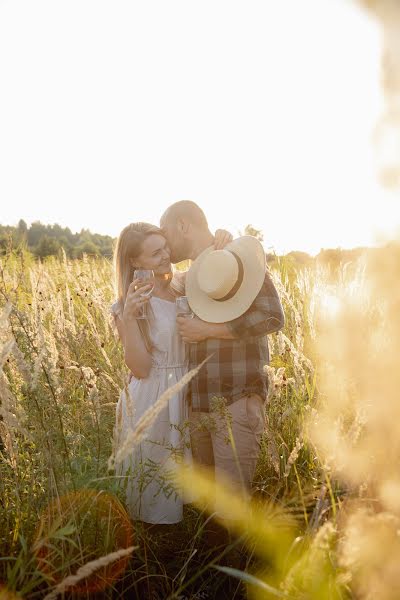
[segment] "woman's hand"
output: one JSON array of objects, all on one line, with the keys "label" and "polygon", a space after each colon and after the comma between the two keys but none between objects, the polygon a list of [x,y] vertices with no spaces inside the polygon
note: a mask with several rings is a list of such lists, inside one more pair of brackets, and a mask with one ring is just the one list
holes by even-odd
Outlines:
[{"label": "woman's hand", "polygon": [[147,284],[139,279],[134,279],[130,285],[127,294],[122,317],[123,321],[129,321],[137,318],[143,306],[149,301],[151,294],[147,296],[142,296],[142,294],[147,292],[154,286],[151,284]]},{"label": "woman's hand", "polygon": [[229,243],[233,240],[233,236],[232,235],[229,231],[222,229],[218,229],[215,233],[215,237],[214,246],[215,250],[219,250],[222,249]]}]

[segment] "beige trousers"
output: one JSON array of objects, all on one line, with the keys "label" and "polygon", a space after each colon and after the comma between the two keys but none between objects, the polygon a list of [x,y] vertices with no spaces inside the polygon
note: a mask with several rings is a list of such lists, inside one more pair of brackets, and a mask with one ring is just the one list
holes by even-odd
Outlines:
[{"label": "beige trousers", "polygon": [[[250,394],[240,398],[227,406],[222,404],[215,410],[208,412],[193,412],[190,406],[189,413],[189,427],[193,458],[194,462],[210,468],[211,472],[217,483],[222,482],[226,477],[242,498],[248,498],[259,454],[261,437],[265,427],[265,419],[264,404],[260,395]],[[214,505],[211,509],[221,518],[234,519],[227,506],[222,506],[218,501],[218,492],[213,499]]]}]

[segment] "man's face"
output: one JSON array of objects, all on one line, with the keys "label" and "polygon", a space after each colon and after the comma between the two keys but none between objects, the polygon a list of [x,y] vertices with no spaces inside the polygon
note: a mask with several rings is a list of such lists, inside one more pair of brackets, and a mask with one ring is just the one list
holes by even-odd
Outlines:
[{"label": "man's face", "polygon": [[184,234],[183,229],[176,221],[171,219],[168,215],[168,209],[162,216],[160,220],[160,227],[167,241],[170,251],[170,261],[175,264],[187,259],[190,254],[187,241]]}]

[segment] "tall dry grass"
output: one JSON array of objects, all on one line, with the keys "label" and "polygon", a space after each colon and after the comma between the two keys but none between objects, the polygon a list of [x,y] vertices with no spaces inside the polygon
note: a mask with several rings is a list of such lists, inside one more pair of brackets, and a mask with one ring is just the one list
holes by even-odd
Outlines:
[{"label": "tall dry grass", "polygon": [[[371,254],[366,264],[348,265],[336,271],[319,268],[298,271],[285,261],[280,261],[273,274],[286,314],[286,329],[270,337],[271,363],[267,368],[270,381],[267,421],[254,483],[254,497],[251,504],[237,498],[237,521],[227,525],[246,547],[247,569],[238,571],[222,565],[201,546],[210,509],[211,484],[204,472],[182,473],[179,485],[196,486],[202,492],[196,506],[187,507],[184,522],[167,537],[150,541],[148,532],[136,525],[133,542],[137,546],[121,580],[106,580],[102,594],[111,598],[126,588],[139,597],[153,592],[163,599],[193,594],[207,584],[222,598],[221,581],[235,582],[252,597],[321,598],[369,597],[392,598],[389,587],[398,586],[396,571],[398,502],[397,361],[399,338],[398,294],[396,275],[399,256],[397,245]],[[0,267],[0,438],[1,442],[0,515],[0,581],[25,598],[39,598],[55,592],[64,580],[85,572],[84,565],[123,550],[117,543],[120,538],[109,533],[117,528],[121,513],[111,511],[106,520],[102,512],[67,509],[60,518],[43,527],[49,506],[63,506],[64,499],[87,488],[111,495],[123,504],[123,486],[110,468],[109,456],[119,456],[113,443],[116,401],[127,380],[122,350],[113,330],[108,308],[114,299],[111,262],[86,258],[81,261],[51,259],[39,264],[28,254],[3,256]],[[44,568],[35,551],[39,543],[53,547],[52,570]],[[221,490],[219,496],[233,507],[233,495]],[[227,549],[221,548],[221,564]],[[140,438],[132,434],[132,445]]]}]

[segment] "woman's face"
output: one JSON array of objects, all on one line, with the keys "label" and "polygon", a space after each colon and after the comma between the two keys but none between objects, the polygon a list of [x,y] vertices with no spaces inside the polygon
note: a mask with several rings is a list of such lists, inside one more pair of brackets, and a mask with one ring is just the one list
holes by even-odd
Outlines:
[{"label": "woman's face", "polygon": [[165,238],[159,234],[151,234],[146,237],[142,244],[142,251],[133,262],[137,268],[153,270],[155,275],[164,275],[171,272],[170,251]]}]

